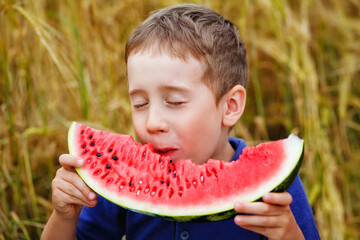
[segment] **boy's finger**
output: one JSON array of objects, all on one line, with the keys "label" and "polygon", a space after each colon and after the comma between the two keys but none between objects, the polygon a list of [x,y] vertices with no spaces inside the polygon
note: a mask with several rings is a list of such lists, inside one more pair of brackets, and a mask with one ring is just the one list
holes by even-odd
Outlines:
[{"label": "boy's finger", "polygon": [[75,167],[80,167],[82,166],[84,161],[81,159],[73,155],[69,154],[63,154],[59,157],[59,161],[62,166],[63,167],[68,170],[71,171],[75,171],[74,168]]},{"label": "boy's finger", "polygon": [[65,181],[61,181],[61,184],[54,184],[56,185],[56,189],[55,190],[58,190],[62,192],[63,193],[58,193],[55,191],[54,194],[65,194],[65,199],[69,199],[71,195],[71,199],[77,199],[77,201],[71,202],[67,202],[73,204],[77,204],[80,202],[88,204],[91,204],[91,200],[95,200],[95,198],[93,199],[89,199],[89,197],[84,195],[84,193],[78,189],[75,185],[70,182]]},{"label": "boy's finger", "polygon": [[75,185],[76,187],[87,199],[91,201],[96,199],[97,196],[95,192],[89,187],[87,185],[80,177],[78,177],[75,182]]},{"label": "boy's finger", "polygon": [[268,236],[272,234],[274,230],[278,229],[276,228],[270,228],[262,226],[258,226],[244,225],[238,221],[237,222],[237,218],[234,219],[235,224],[236,224],[241,227],[248,230],[258,233],[265,236]]},{"label": "boy's finger", "polygon": [[[97,201],[98,200],[89,201],[85,199],[78,198],[78,197],[67,194],[66,194],[60,189],[58,189],[53,193],[58,196],[61,194],[63,194],[62,201],[66,204],[72,204],[84,206],[93,207],[96,205]],[[56,201],[60,198],[56,198],[57,200],[54,199],[53,202],[56,206]],[[65,205],[61,205],[59,206],[63,206]]]},{"label": "boy's finger", "polygon": [[263,196],[263,201],[270,204],[286,206],[284,205],[290,205],[292,201],[292,196],[287,192],[283,192],[279,193],[268,193]]},{"label": "boy's finger", "polygon": [[90,207],[94,207],[97,203],[97,201],[96,200],[90,201],[92,202],[86,201],[88,202],[83,201],[80,199],[74,198],[76,197],[69,196],[68,201],[69,203],[74,204]]},{"label": "boy's finger", "polygon": [[92,200],[96,199],[96,195],[80,177],[77,173],[74,172],[64,171],[63,172],[60,176],[62,180],[72,185],[86,198],[91,201]]},{"label": "boy's finger", "polygon": [[235,204],[235,211],[240,213],[247,214],[261,215],[264,216],[266,215],[271,216],[276,216],[281,214],[285,211],[283,206],[274,205],[262,202],[253,202],[249,203],[245,202],[239,202]]},{"label": "boy's finger", "polygon": [[279,219],[277,216],[268,216],[250,215],[237,215],[234,220],[237,225],[242,226],[252,226],[263,227],[272,228],[281,227]]}]

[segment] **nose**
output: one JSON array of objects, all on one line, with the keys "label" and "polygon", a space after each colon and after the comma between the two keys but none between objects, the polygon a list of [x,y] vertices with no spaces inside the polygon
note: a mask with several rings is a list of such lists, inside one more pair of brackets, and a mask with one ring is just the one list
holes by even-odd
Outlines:
[{"label": "nose", "polygon": [[164,133],[168,132],[169,130],[169,126],[166,120],[165,115],[162,110],[158,107],[154,106],[150,106],[147,118],[146,127],[149,134]]}]

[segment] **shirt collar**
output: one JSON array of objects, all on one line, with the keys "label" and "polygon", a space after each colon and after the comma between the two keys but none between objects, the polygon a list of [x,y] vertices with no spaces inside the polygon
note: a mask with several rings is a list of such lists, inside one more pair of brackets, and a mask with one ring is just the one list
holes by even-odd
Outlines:
[{"label": "shirt collar", "polygon": [[242,153],[243,150],[246,146],[246,142],[242,139],[237,138],[233,137],[229,137],[229,141],[231,146],[234,148],[235,152],[235,153],[231,161],[236,161]]}]

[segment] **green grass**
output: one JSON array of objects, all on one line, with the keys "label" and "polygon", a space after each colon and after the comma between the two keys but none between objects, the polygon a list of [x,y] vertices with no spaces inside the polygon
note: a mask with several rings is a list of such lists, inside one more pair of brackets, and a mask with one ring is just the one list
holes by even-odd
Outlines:
[{"label": "green grass", "polygon": [[[172,4],[186,1],[134,1],[130,0],[114,1],[48,1],[44,0],[28,1],[1,0],[0,8],[0,239],[38,239],[51,211],[51,182],[59,165],[58,158],[61,153],[67,152],[66,132],[70,122],[74,120],[97,124],[116,132],[133,135],[127,90],[125,66],[123,58],[125,42],[131,30],[147,17],[150,11]],[[360,165],[360,47],[360,2],[353,0],[344,1],[328,0],[281,1],[277,0],[253,1],[217,0],[189,1],[204,4],[229,18],[237,25],[247,47],[250,67],[250,84],[248,90],[248,100],[245,114],[233,130],[232,134],[243,138],[252,144],[262,141],[283,138],[292,132],[305,139],[305,156],[301,171],[301,175],[310,200],[322,239],[360,239],[360,177],[357,170]]]}]

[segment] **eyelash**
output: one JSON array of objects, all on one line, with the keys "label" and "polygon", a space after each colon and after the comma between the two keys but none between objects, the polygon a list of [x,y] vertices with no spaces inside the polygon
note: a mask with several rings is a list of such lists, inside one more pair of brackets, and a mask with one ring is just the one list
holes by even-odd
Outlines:
[{"label": "eyelash", "polygon": [[[173,101],[167,101],[166,103],[173,106],[180,106],[186,102],[181,101],[177,101],[171,102]],[[144,103],[140,104],[136,104],[132,106],[136,109],[139,109],[146,106],[148,103]]]},{"label": "eyelash", "polygon": [[132,106],[136,109],[138,109],[147,105],[147,103],[142,103],[144,104],[136,104]]},{"label": "eyelash", "polygon": [[179,106],[185,103],[185,102],[178,101],[174,102],[168,101],[167,103],[171,105],[178,106]]}]

